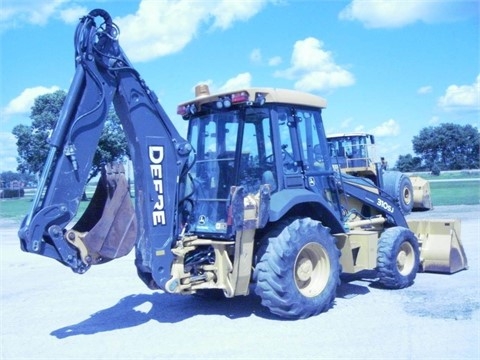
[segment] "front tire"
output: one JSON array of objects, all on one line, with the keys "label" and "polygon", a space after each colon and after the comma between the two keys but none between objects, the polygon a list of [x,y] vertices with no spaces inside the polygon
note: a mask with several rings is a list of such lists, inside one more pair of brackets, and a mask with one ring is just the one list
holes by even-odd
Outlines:
[{"label": "front tire", "polygon": [[295,220],[282,229],[273,229],[267,239],[268,243],[255,268],[254,275],[256,282],[255,293],[261,297],[262,305],[268,307],[271,312],[282,317],[293,319],[306,318],[328,310],[332,305],[335,297],[336,289],[340,281],[340,266],[339,259],[340,253],[335,244],[335,240],[328,229],[319,222],[308,218],[303,218]]},{"label": "front tire", "polygon": [[397,226],[385,230],[382,234],[378,242],[377,263],[377,269],[379,278],[379,282],[383,287],[391,289],[399,289],[407,287],[413,283],[419,268],[419,246],[418,241],[413,232],[406,228]]}]

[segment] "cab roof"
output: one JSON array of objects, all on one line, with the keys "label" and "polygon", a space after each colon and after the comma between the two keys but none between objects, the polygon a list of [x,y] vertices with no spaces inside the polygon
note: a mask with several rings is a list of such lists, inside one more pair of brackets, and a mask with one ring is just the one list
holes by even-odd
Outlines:
[{"label": "cab roof", "polygon": [[368,133],[362,132],[352,132],[350,133],[339,133],[327,135],[327,138],[330,139],[338,138],[353,137],[353,136],[360,137],[371,137],[372,135]]},{"label": "cab roof", "polygon": [[318,108],[326,108],[327,102],[325,99],[319,96],[308,93],[294,90],[278,88],[256,87],[247,88],[214,94],[210,94],[206,85],[200,85],[201,88],[197,93],[198,85],[196,89],[197,97],[187,102],[178,105],[181,106],[193,103],[200,105],[215,101],[221,97],[233,94],[238,94],[243,92],[247,93],[250,101],[254,102],[256,98],[257,94],[263,94],[266,103],[280,103],[297,105],[301,105]]}]

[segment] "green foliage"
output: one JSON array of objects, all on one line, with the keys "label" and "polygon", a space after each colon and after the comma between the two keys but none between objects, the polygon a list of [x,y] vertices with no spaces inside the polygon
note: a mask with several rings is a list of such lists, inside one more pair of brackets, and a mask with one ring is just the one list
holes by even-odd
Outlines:
[{"label": "green foliage", "polygon": [[94,177],[100,173],[102,164],[115,162],[118,161],[122,161],[124,157],[129,156],[128,148],[128,144],[119,120],[115,112],[111,108],[105,122],[103,131],[100,137],[98,147],[95,153],[91,171],[90,178]]},{"label": "green foliage", "polygon": [[480,167],[479,160],[480,135],[478,129],[469,124],[464,126],[450,123],[445,123],[435,127],[423,128],[418,135],[414,137],[412,141],[414,152],[420,156],[428,170],[432,170],[436,165],[439,170],[443,170],[477,169]]},{"label": "green foliage", "polygon": [[414,157],[410,154],[406,154],[408,155],[400,155],[395,165],[396,169],[402,172],[409,172],[420,171],[422,168],[422,162],[420,157]]},{"label": "green foliage", "polygon": [[35,178],[33,175],[29,174],[14,172],[10,171],[7,171],[0,173],[0,187],[8,187],[8,183],[9,184],[13,181],[20,181],[26,184],[30,183],[35,182]]},{"label": "green foliage", "polygon": [[24,189],[2,189],[4,190],[0,190],[0,198],[6,199],[9,198],[15,198],[24,197],[25,194]]},{"label": "green foliage", "polygon": [[32,173],[36,173],[40,172],[43,166],[49,150],[47,139],[59,116],[62,105],[66,96],[65,92],[60,90],[53,93],[40,96],[36,98],[31,113],[32,124],[28,126],[22,124],[15,126],[12,132],[17,139],[17,145],[18,155],[17,159],[18,165],[17,169],[21,172]]},{"label": "green foliage", "polygon": [[[67,94],[61,90],[53,93],[40,96],[36,98],[30,117],[32,120],[32,125],[17,125],[13,130],[13,135],[17,138],[18,159],[18,171],[25,173],[37,173],[41,171],[44,165],[49,150],[48,137],[53,130],[60,113]],[[110,108],[98,146],[95,153],[91,171],[90,172],[90,179],[98,174],[103,164],[108,162],[121,161],[128,155],[128,147],[126,139],[119,120],[114,111]]]}]

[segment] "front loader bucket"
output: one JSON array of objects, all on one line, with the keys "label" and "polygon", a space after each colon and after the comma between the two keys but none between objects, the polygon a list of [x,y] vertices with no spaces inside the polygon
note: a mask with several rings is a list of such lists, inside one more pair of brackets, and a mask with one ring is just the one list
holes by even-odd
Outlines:
[{"label": "front loader bucket", "polygon": [[421,251],[420,255],[421,271],[428,272],[447,273],[451,274],[468,268],[467,258],[460,238],[460,229],[461,225],[460,220],[408,220],[409,227],[416,235],[419,241]]},{"label": "front loader bucket", "polygon": [[431,198],[430,185],[428,181],[420,177],[416,176],[411,176],[410,179],[412,184],[413,190],[413,195],[414,199],[413,210],[429,210],[433,209],[432,199]]}]

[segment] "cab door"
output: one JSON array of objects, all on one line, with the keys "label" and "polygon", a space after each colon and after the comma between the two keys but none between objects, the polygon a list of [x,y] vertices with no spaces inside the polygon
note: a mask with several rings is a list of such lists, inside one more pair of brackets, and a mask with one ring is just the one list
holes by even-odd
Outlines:
[{"label": "cab door", "polygon": [[332,168],[331,159],[323,125],[320,109],[302,108],[296,107],[292,116],[295,122],[294,131],[292,133],[292,147],[297,151],[296,160],[296,164],[303,176],[303,187],[321,195],[323,201],[330,203],[333,207],[339,211],[339,206],[338,195],[335,184],[334,172]]}]

